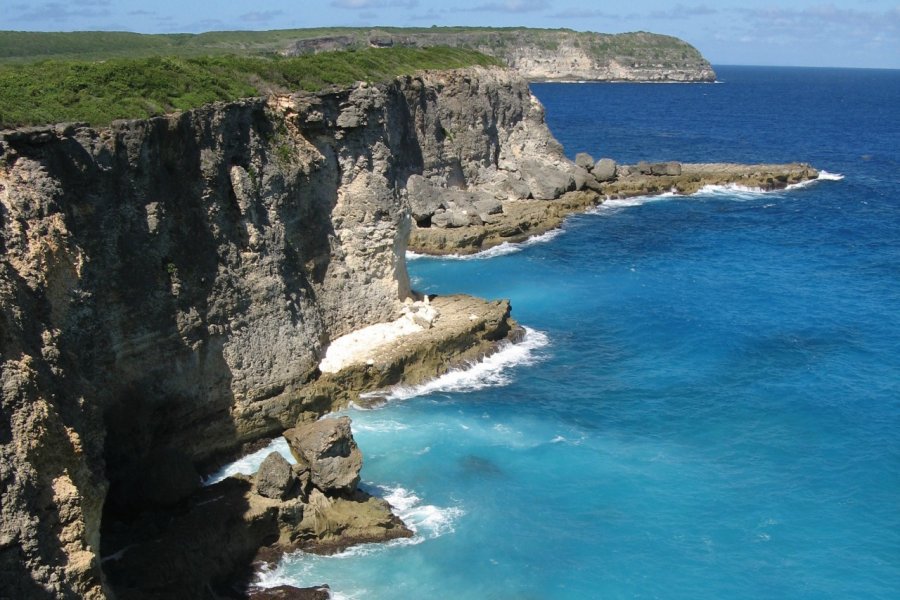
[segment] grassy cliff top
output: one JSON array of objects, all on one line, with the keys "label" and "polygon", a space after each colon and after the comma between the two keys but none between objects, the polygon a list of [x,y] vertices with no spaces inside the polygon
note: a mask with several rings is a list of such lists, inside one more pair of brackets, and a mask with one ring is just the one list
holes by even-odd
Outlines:
[{"label": "grassy cliff top", "polygon": [[501,64],[497,60],[471,50],[435,47],[422,49],[406,48],[367,49],[350,52],[331,52],[294,58],[237,56],[231,55],[196,57],[157,56],[145,58],[114,58],[102,61],[50,60],[26,63],[0,64],[0,129],[72,121],[88,122],[93,125],[105,125],[116,119],[148,117],[198,107],[210,102],[262,95],[272,91],[319,90],[331,85],[347,85],[357,81],[379,82],[424,69],[444,69]]},{"label": "grassy cliff top", "polygon": [[279,53],[300,53],[321,49],[318,44],[332,44],[330,48],[365,48],[370,42],[391,40],[398,45],[437,45],[486,50],[499,57],[507,46],[529,44],[550,49],[564,39],[603,55],[611,57],[628,57],[646,55],[662,56],[677,50],[679,58],[702,59],[698,51],[682,40],[670,36],[641,32],[617,34],[578,32],[568,29],[452,27],[409,28],[378,27],[374,28],[326,28],[259,31],[227,31],[196,34],[143,34],[124,32],[34,32],[0,31],[0,62],[26,62],[49,59],[75,59],[136,58],[154,56],[173,56],[190,57],[229,54],[249,56]]}]

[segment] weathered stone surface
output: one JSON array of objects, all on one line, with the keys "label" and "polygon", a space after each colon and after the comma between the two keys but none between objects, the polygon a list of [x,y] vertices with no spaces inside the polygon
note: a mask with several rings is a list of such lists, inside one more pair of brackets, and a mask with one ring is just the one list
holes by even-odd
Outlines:
[{"label": "weathered stone surface", "polygon": [[637,168],[619,168],[619,176],[617,180],[603,185],[602,194],[612,197],[625,197],[641,195],[656,194],[673,191],[680,194],[693,194],[707,185],[721,185],[732,184],[764,190],[780,189],[792,184],[817,178],[819,172],[806,163],[772,164],[689,163],[659,163],[657,171],[676,173],[676,175],[660,174],[641,174]]},{"label": "weathered stone surface", "polygon": [[474,188],[503,171],[519,179],[521,156],[560,157],[526,82],[503,69],[475,69],[408,76],[387,84],[222,103],[149,120],[119,121],[102,130],[76,125],[1,134],[0,229],[4,251],[0,267],[0,342],[4,350],[0,383],[6,435],[0,437],[0,481],[3,487],[0,528],[0,588],[21,599],[43,594],[100,599],[107,594],[98,553],[104,505],[112,527],[144,489],[141,476],[157,465],[153,452],[174,449],[196,464],[292,425],[302,414],[321,415],[346,394],[319,381],[317,365],[329,340],[366,325],[396,318],[410,292],[404,257],[410,223],[408,203],[402,192],[411,174],[420,174],[439,187]]},{"label": "weathered stone surface", "polygon": [[332,597],[329,586],[325,585],[313,588],[299,588],[287,585],[283,585],[270,588],[251,590],[248,595],[248,600],[328,600]]},{"label": "weathered stone surface", "polygon": [[352,436],[349,417],[344,416],[339,418],[326,418],[310,423],[301,423],[283,433],[296,459],[309,465],[312,485],[326,493],[349,493],[354,491],[360,479],[359,473],[362,466],[362,456]]},{"label": "weathered stone surface", "polygon": [[652,175],[652,165],[646,161],[640,161],[633,167],[637,172],[642,175]]},{"label": "weathered stone surface", "polygon": [[552,200],[558,198],[567,192],[575,190],[575,178],[572,174],[552,166],[546,166],[535,161],[528,161],[523,166],[522,175],[529,187],[533,198],[539,200]]},{"label": "weathered stone surface", "polygon": [[594,161],[593,157],[589,154],[584,152],[576,153],[575,164],[584,169],[588,170],[592,169],[594,165]]},{"label": "weathered stone surface", "polygon": [[483,221],[487,221],[491,215],[497,215],[502,213],[502,205],[500,201],[495,198],[488,197],[475,201],[473,204],[475,211]]},{"label": "weathered stone surface", "polygon": [[573,172],[573,174],[575,181],[575,190],[580,191],[586,189],[599,192],[600,188],[600,185],[596,178],[587,170],[581,167],[576,166]]},{"label": "weathered stone surface", "polygon": [[408,179],[406,185],[408,194],[408,198],[412,217],[417,223],[427,223],[437,210],[446,207],[441,195],[440,190],[436,188],[421,175],[415,174]]},{"label": "weathered stone surface", "polygon": [[290,496],[292,492],[296,491],[297,483],[290,463],[279,452],[272,452],[262,462],[255,476],[255,484],[257,493],[268,498],[277,499],[285,499]]},{"label": "weathered stone surface", "polygon": [[451,228],[464,227],[470,225],[470,217],[461,210],[455,209],[450,209],[446,210],[441,210],[432,215],[431,220],[432,225],[439,228]]},{"label": "weathered stone surface", "polygon": [[652,163],[650,166],[650,173],[653,175],[662,176],[666,175],[673,176],[681,175],[682,168],[681,163],[673,161],[662,163]]},{"label": "weathered stone surface", "polygon": [[601,158],[594,166],[592,173],[598,182],[606,182],[615,179],[617,172],[617,164],[613,159],[607,158]]}]

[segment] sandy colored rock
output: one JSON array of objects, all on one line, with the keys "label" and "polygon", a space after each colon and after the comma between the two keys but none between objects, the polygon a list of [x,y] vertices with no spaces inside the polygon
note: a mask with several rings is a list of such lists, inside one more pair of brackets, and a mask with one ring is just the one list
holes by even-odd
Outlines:
[{"label": "sandy colored rock", "polygon": [[[520,77],[503,69],[475,69],[408,76],[386,83],[218,103],[172,115],[93,128],[80,124],[0,133],[0,235],[4,250],[0,266],[0,341],[4,350],[0,381],[6,436],[0,439],[0,481],[3,487],[0,528],[0,588],[13,596],[101,598],[118,591],[106,585],[100,559],[101,532],[133,520],[144,487],[139,474],[166,469],[157,452],[176,451],[186,457],[185,467],[213,460],[259,438],[281,433],[302,415],[319,416],[352,399],[368,376],[361,370],[347,380],[320,374],[317,367],[330,341],[358,328],[398,318],[411,291],[404,259],[411,217],[404,190],[411,175],[420,175],[432,185],[468,191],[505,174],[520,182],[520,162],[528,157],[553,165],[562,152],[545,126],[542,109]],[[440,362],[484,351],[483,331],[458,332],[453,346],[398,370],[424,377],[442,372]],[[174,510],[191,486],[170,489]],[[511,331],[506,320],[492,331]]]}]

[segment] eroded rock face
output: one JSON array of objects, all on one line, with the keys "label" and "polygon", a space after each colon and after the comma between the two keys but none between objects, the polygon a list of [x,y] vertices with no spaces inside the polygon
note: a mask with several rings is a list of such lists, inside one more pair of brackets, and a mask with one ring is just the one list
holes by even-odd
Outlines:
[{"label": "eroded rock face", "polygon": [[[24,599],[42,595],[101,599],[107,594],[98,556],[103,504],[110,518],[124,515],[141,491],[139,474],[155,464],[157,452],[177,451],[193,464],[293,425],[301,414],[321,415],[332,407],[333,396],[314,389],[318,363],[329,341],[351,330],[398,316],[410,292],[404,257],[411,219],[404,190],[411,175],[423,175],[431,185],[462,190],[505,173],[517,175],[521,155],[561,156],[524,81],[503,70],[476,69],[403,78],[390,84],[217,104],[171,116],[115,123],[105,130],[71,125],[0,134],[0,244],[0,331],[3,434],[0,438],[0,484],[3,490],[0,529],[0,588]],[[175,502],[190,489],[191,469],[184,468],[180,482],[159,504]]]},{"label": "eroded rock face", "polygon": [[290,464],[279,452],[272,452],[262,462],[255,477],[256,492],[260,495],[268,498],[282,500],[290,496],[297,487],[298,483]]},{"label": "eroded rock face", "polygon": [[312,485],[326,493],[336,494],[354,492],[360,479],[359,473],[362,466],[362,455],[352,435],[348,416],[337,418],[327,418],[311,423],[302,423],[284,433],[293,454],[298,461],[309,465]]}]

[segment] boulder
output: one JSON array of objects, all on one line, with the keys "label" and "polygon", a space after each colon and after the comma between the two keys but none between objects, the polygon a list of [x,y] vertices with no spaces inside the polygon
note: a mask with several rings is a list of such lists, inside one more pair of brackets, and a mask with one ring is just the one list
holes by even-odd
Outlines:
[{"label": "boulder", "polygon": [[295,491],[297,482],[294,476],[291,465],[279,452],[272,452],[262,462],[255,477],[256,492],[261,495],[273,499],[282,500],[287,498]]},{"label": "boulder", "polygon": [[576,191],[580,191],[586,188],[597,192],[601,191],[600,184],[588,170],[576,166],[574,170],[574,175],[576,187]]},{"label": "boulder", "polygon": [[594,161],[593,157],[589,153],[581,152],[577,154],[576,153],[575,164],[580,167],[587,170],[591,170],[594,165]]},{"label": "boulder", "polygon": [[607,158],[602,158],[594,165],[592,173],[596,180],[600,182],[606,182],[614,180],[617,174],[617,164],[613,159]]},{"label": "boulder", "polygon": [[526,182],[519,178],[514,174],[507,171],[499,171],[492,179],[481,186],[483,190],[488,192],[501,201],[505,200],[526,199],[530,196],[531,192]]},{"label": "boulder", "polygon": [[482,220],[483,221],[489,221],[491,215],[502,214],[502,205],[500,201],[495,198],[489,197],[485,197],[475,201],[473,205],[475,211]]},{"label": "boulder", "polygon": [[682,167],[680,162],[670,161],[671,162],[659,163],[654,163],[650,165],[651,173],[658,176],[677,176],[681,175]]},{"label": "boulder", "polygon": [[418,224],[422,225],[427,222],[438,209],[446,207],[441,196],[441,190],[433,185],[421,175],[411,175],[407,182],[407,193],[412,217]]},{"label": "boulder", "polygon": [[327,418],[314,422],[299,424],[295,427],[284,432],[292,452],[299,462],[308,464],[310,469],[310,478],[313,486],[327,493],[352,493],[356,488],[360,479],[359,473],[362,465],[362,455],[352,436],[349,417],[344,416],[339,418]]},{"label": "boulder", "polygon": [[644,175],[648,175],[652,174],[652,168],[651,164],[646,161],[639,161],[635,167],[637,173]]},{"label": "boulder", "polygon": [[468,226],[470,223],[470,217],[465,211],[457,209],[449,209],[445,210],[440,210],[431,216],[431,224],[436,227],[443,228],[455,228]]},{"label": "boulder", "polygon": [[573,175],[560,168],[528,160],[522,167],[522,175],[530,190],[532,197],[539,200],[553,200],[565,193],[575,189],[575,179]]}]

